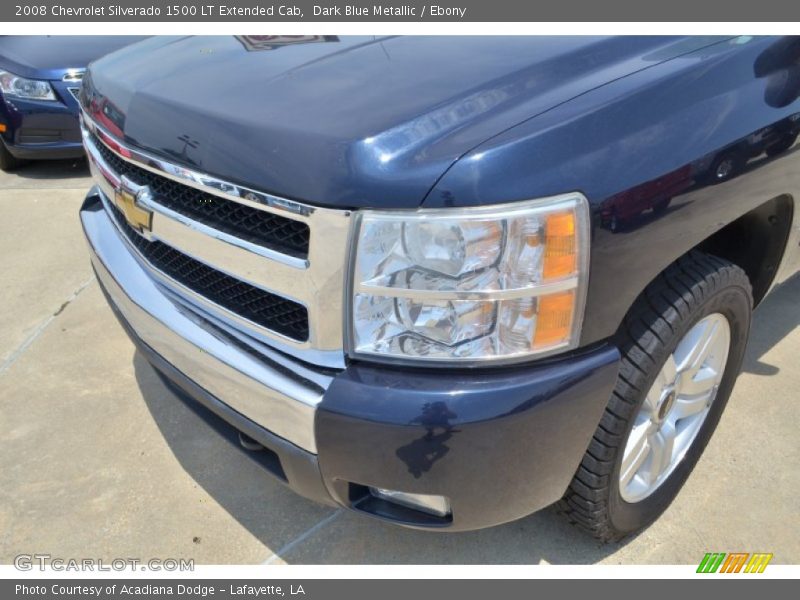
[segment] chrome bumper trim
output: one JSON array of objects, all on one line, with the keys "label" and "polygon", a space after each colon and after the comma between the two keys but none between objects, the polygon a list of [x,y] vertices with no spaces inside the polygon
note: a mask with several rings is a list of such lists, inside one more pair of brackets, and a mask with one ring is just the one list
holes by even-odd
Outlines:
[{"label": "chrome bumper trim", "polygon": [[230,407],[271,432],[310,452],[315,453],[314,421],[316,408],[332,379],[330,375],[307,367],[265,346],[256,347],[253,343],[245,344],[236,333],[192,310],[149,276],[143,266],[131,252],[105,210],[81,210],[81,218],[84,231],[89,244],[92,262],[99,279],[118,310],[142,341],[189,378]]}]

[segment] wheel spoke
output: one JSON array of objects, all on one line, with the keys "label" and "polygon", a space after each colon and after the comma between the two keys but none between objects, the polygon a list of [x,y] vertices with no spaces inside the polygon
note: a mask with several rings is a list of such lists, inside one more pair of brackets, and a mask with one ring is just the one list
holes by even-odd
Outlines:
[{"label": "wheel spoke", "polygon": [[632,430],[631,435],[638,434],[632,445],[630,439],[625,449],[620,471],[620,481],[623,486],[627,485],[637,472],[646,459],[650,451],[645,426],[640,426],[638,432]]},{"label": "wheel spoke", "polygon": [[668,385],[674,382],[678,373],[678,366],[674,354],[670,354],[667,358],[665,363],[661,371],[661,376],[664,385]]},{"label": "wheel spoke", "polygon": [[714,369],[710,367],[703,367],[691,376],[687,373],[681,380],[678,391],[680,395],[689,396],[707,395],[716,388],[718,382],[721,378],[720,374]]},{"label": "wheel spoke", "polygon": [[719,325],[717,321],[705,319],[694,326],[680,343],[674,352],[678,373],[694,373],[701,367],[713,346]]},{"label": "wheel spoke", "polygon": [[708,407],[709,401],[715,389],[712,387],[707,393],[695,396],[678,396],[673,407],[670,412],[667,418],[671,423],[700,413]]},{"label": "wheel spoke", "polygon": [[646,396],[641,408],[641,414],[649,416],[655,413],[659,402],[661,391],[661,387],[656,383],[651,388]]},{"label": "wheel spoke", "polygon": [[652,485],[658,480],[659,476],[667,470],[671,463],[675,438],[675,428],[670,424],[665,422],[660,429],[649,438],[649,444],[651,448],[651,458],[650,467],[648,470],[648,483]]}]

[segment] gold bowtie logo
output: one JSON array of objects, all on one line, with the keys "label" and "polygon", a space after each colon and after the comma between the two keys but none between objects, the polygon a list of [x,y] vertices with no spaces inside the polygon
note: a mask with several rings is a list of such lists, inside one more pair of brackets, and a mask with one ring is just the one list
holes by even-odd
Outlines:
[{"label": "gold bowtie logo", "polygon": [[135,184],[123,176],[120,187],[115,190],[115,204],[122,213],[129,225],[139,232],[143,233],[152,229],[152,219],[153,213],[142,205],[141,201],[150,194],[148,186],[140,186]]}]

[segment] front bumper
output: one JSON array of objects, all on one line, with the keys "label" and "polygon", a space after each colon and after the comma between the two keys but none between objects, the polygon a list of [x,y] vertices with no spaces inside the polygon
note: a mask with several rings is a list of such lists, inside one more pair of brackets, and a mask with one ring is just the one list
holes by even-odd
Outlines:
[{"label": "front bumper", "polygon": [[32,101],[0,97],[0,121],[6,125],[6,130],[0,138],[10,153],[18,159],[66,159],[83,157],[84,153],[77,112],[77,106],[72,98],[65,100],[68,104],[57,101]]},{"label": "front bumper", "polygon": [[[523,517],[558,500],[570,482],[600,418],[616,378],[619,356],[617,349],[606,344],[580,354],[534,366],[477,370],[436,370],[388,368],[353,363],[343,370],[321,370],[242,338],[240,334],[187,307],[154,280],[130,250],[109,217],[96,190],[92,190],[80,212],[97,277],[115,313],[147,359],[179,388],[269,449],[268,469],[298,493],[323,503],[337,505],[409,526],[464,530],[490,526]],[[370,486],[412,493],[443,495],[449,499],[453,515],[441,519],[370,497]]]}]

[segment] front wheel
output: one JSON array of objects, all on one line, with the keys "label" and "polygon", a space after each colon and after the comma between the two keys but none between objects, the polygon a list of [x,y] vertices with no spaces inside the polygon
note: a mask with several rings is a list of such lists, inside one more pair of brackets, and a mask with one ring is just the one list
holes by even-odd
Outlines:
[{"label": "front wheel", "polygon": [[0,141],[0,170],[11,171],[15,169],[20,165],[22,161],[13,156],[7,149],[2,141]]},{"label": "front wheel", "polygon": [[654,214],[659,215],[663,214],[668,208],[671,202],[672,198],[667,198],[662,200],[655,204],[652,208]]},{"label": "front wheel", "polygon": [[768,147],[765,151],[768,157],[775,157],[789,150],[796,142],[798,135],[799,134],[796,133],[792,134],[786,134],[776,143]]},{"label": "front wheel", "polygon": [[732,152],[720,156],[715,159],[709,172],[710,178],[710,183],[714,184],[725,182],[737,176],[744,167],[746,162],[744,156],[737,152]]},{"label": "front wheel", "polygon": [[730,262],[694,251],[667,269],[642,295],[627,316],[618,337],[622,360],[616,387],[581,464],[560,504],[567,518],[604,541],[617,540],[650,524],[664,512],[686,481],[716,427],[739,373],[748,337],[753,303],[750,283],[745,273]]}]

